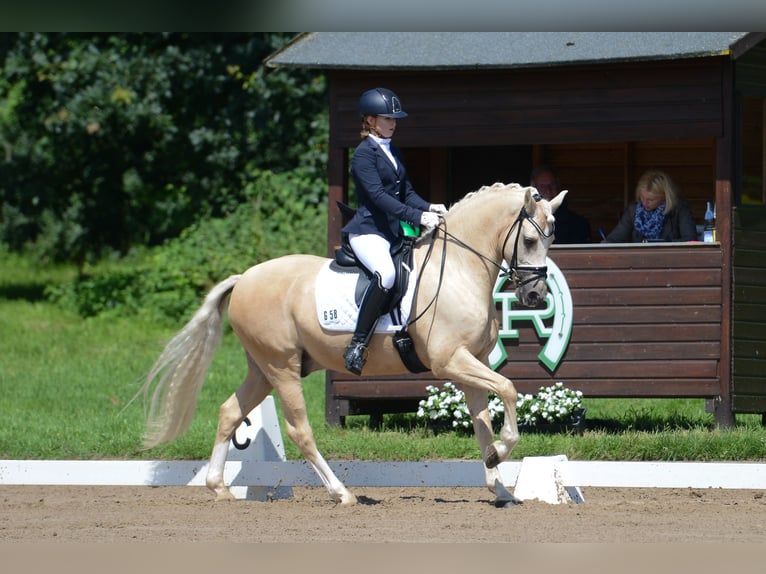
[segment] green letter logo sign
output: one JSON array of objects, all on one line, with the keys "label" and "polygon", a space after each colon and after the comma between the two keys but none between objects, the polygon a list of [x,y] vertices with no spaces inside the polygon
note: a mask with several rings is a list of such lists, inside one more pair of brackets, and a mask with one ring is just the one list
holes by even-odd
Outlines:
[{"label": "green letter logo sign", "polygon": [[[519,331],[512,326],[514,321],[531,321],[538,335],[542,338],[548,339],[538,357],[550,371],[554,371],[566,351],[571,335],[573,319],[573,305],[570,291],[562,272],[549,257],[546,263],[548,267],[547,285],[548,289],[544,308],[513,308],[513,304],[519,302],[514,292],[502,292],[501,290],[508,277],[499,277],[494,287],[494,302],[500,304],[500,326],[497,343],[489,358],[491,368],[496,369],[507,359],[503,338],[519,339]],[[553,317],[553,323],[548,327],[545,321]]]}]

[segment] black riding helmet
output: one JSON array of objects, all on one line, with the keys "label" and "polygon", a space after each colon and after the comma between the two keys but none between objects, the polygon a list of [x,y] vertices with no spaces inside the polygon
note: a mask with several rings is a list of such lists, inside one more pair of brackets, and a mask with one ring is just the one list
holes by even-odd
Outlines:
[{"label": "black riding helmet", "polygon": [[402,110],[401,102],[396,94],[391,90],[384,88],[376,88],[364,92],[360,98],[358,108],[360,115],[364,116],[368,115],[389,117],[390,118],[406,118],[408,114]]}]

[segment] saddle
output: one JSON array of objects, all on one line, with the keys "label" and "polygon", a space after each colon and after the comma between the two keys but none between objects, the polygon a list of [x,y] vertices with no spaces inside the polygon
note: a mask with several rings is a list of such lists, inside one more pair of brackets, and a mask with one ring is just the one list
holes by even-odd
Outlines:
[{"label": "saddle", "polygon": [[[390,252],[396,272],[395,282],[390,292],[389,301],[381,314],[392,313],[396,311],[407,289],[413,264],[412,248],[419,235],[419,230],[404,222],[400,222],[403,232],[401,240],[391,246]],[[348,241],[348,236],[344,234],[341,245],[336,251],[334,260],[331,264],[332,270],[342,273],[355,273],[359,275],[355,291],[355,301],[359,306],[363,294],[372,278],[372,274],[356,257]],[[354,216],[357,210],[338,200],[337,205],[343,216],[349,219]],[[401,316],[392,316],[392,319],[398,320]]]},{"label": "saddle", "polygon": [[[393,286],[390,291],[389,301],[383,309],[382,314],[392,313],[392,319],[400,323],[399,304],[407,290],[413,265],[413,255],[412,251],[417,235],[413,236],[404,236],[402,240],[392,245],[390,252],[396,271],[396,278]],[[348,238],[344,236],[342,244],[335,252],[335,257],[330,266],[333,271],[341,273],[354,273],[359,275],[355,289],[355,300],[358,306],[363,295],[373,277],[372,273],[358,260],[348,242]]]}]

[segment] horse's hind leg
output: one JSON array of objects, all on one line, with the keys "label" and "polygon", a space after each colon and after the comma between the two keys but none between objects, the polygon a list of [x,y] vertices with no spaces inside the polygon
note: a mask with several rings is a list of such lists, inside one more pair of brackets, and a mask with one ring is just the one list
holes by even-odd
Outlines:
[{"label": "horse's hind leg", "polygon": [[284,417],[287,435],[296,445],[306,459],[312,466],[329,493],[332,500],[345,506],[356,505],[357,499],[336,476],[326,461],[317,449],[312,429],[309,423],[300,374],[288,367],[280,369],[275,368],[269,372],[269,378],[278,393]]},{"label": "horse's hind leg", "polygon": [[249,412],[263,401],[270,392],[272,388],[260,370],[248,356],[248,374],[238,389],[220,406],[218,427],[206,478],[206,486],[215,493],[217,501],[235,498],[224,482],[224,470],[231,439],[239,426]]}]

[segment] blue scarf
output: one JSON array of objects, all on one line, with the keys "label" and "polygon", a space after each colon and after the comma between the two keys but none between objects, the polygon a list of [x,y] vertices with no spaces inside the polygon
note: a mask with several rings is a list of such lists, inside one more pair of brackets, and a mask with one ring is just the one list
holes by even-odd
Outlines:
[{"label": "blue scarf", "polygon": [[646,239],[659,239],[665,222],[665,217],[663,213],[665,209],[665,203],[660,204],[656,209],[650,211],[646,211],[641,203],[642,202],[638,202],[634,219],[634,229]]}]

